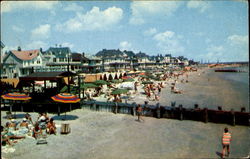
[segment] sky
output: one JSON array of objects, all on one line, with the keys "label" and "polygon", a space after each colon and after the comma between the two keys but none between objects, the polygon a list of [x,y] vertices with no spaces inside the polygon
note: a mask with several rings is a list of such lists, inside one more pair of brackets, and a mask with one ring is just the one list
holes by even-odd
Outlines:
[{"label": "sky", "polygon": [[1,40],[5,46],[4,51],[9,50],[16,50],[18,46],[21,46],[22,50],[39,49],[47,50],[48,48],[57,46],[70,47],[72,52],[84,53],[92,55],[103,49],[117,49],[138,52],[143,52],[149,55],[170,54],[173,56],[183,56],[196,61],[211,62],[216,62],[249,61],[249,43],[248,2],[243,0],[231,1],[202,1],[197,0],[193,1],[59,1],[1,1]]}]

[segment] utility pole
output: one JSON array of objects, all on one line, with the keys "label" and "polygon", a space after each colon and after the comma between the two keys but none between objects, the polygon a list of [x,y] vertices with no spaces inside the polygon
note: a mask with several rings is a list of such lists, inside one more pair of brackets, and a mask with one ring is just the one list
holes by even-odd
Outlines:
[{"label": "utility pole", "polygon": [[70,93],[70,75],[69,72],[70,74],[69,69],[69,59],[70,61],[69,56],[69,51],[68,53],[68,63],[67,67],[68,79],[68,93]]}]

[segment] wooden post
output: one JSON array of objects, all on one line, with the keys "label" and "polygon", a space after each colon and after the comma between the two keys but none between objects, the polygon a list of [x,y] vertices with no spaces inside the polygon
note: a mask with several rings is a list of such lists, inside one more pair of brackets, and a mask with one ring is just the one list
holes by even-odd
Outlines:
[{"label": "wooden post", "polygon": [[115,102],[115,114],[117,114],[118,110],[118,104],[119,103]]},{"label": "wooden post", "polygon": [[206,108],[204,108],[204,115],[203,113],[204,122],[207,123],[208,121],[208,109]]},{"label": "wooden post", "polygon": [[94,102],[92,106],[93,108],[92,109],[96,111],[96,103]]},{"label": "wooden post", "polygon": [[57,104],[58,108],[58,116],[60,116],[60,108],[59,104]]},{"label": "wooden post", "polygon": [[158,102],[156,105],[156,115],[159,120],[160,118],[161,113],[160,110],[160,104]]},{"label": "wooden post", "polygon": [[183,111],[182,106],[182,104],[180,104],[179,107],[180,117],[179,117],[181,121],[183,120],[183,116],[182,109]]},{"label": "wooden post", "polygon": [[231,109],[231,113],[232,121],[232,125],[235,126],[235,114],[234,109]]}]

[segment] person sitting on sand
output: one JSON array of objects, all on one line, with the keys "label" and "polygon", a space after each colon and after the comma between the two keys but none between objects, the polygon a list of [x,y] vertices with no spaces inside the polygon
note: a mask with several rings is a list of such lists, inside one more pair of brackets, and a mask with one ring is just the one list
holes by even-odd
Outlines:
[{"label": "person sitting on sand", "polygon": [[33,130],[32,138],[33,136],[36,140],[38,136],[40,134],[42,134],[42,130],[39,126],[38,122],[36,122],[34,127]]},{"label": "person sitting on sand", "polygon": [[46,123],[47,119],[44,113],[41,113],[39,119],[38,117],[38,121],[37,121],[39,125],[40,128],[45,129],[46,127]]},{"label": "person sitting on sand", "polygon": [[54,121],[53,118],[51,118],[47,125],[47,133],[50,134],[55,134],[56,136],[56,126],[54,122],[52,121]]},{"label": "person sitting on sand", "polygon": [[16,131],[17,129],[17,123],[15,119],[11,119],[11,123],[9,123],[8,127],[10,131]]},{"label": "person sitting on sand", "polygon": [[26,120],[27,118],[27,123],[30,124],[34,125],[33,124],[33,122],[30,114],[26,113],[25,116]]},{"label": "person sitting on sand", "polygon": [[20,124],[20,128],[19,131],[21,134],[25,134],[29,132],[29,130],[28,123],[26,118],[23,118],[23,120]]}]

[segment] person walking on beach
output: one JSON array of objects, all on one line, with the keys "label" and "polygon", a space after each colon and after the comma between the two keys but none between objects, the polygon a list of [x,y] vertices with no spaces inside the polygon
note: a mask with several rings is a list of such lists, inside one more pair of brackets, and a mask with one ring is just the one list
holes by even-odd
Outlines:
[{"label": "person walking on beach", "polygon": [[227,155],[225,156],[229,156],[230,152],[230,147],[231,137],[231,133],[229,133],[228,128],[225,128],[224,131],[222,138],[222,144],[223,148],[222,153],[222,158],[224,158],[225,154],[226,149],[227,151]]},{"label": "person walking on beach", "polygon": [[141,116],[142,116],[142,110],[143,112],[141,105],[139,104],[137,108],[138,121],[141,122],[139,121],[144,121]]}]

